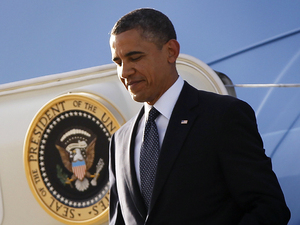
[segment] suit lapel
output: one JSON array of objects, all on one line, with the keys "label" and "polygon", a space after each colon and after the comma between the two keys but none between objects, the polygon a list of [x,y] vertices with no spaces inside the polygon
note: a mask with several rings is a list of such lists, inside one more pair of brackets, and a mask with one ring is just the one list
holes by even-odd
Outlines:
[{"label": "suit lapel", "polygon": [[197,116],[197,113],[193,112],[192,108],[198,105],[198,99],[197,90],[190,86],[189,84],[185,83],[181,93],[176,103],[170,119],[168,127],[163,142],[159,160],[158,165],[156,179],[151,202],[150,211],[151,211],[158,197],[171,170],[174,163],[177,158],[184,141],[187,137],[190,130]]},{"label": "suit lapel", "polygon": [[141,217],[145,219],[147,214],[143,200],[138,183],[137,179],[136,174],[134,159],[134,153],[135,139],[139,122],[144,113],[144,109],[143,107],[140,111],[140,112],[134,121],[132,122],[131,129],[129,132],[132,135],[128,138],[127,136],[128,141],[130,140],[130,144],[128,143],[127,146],[128,146],[124,160],[125,167],[124,168],[124,174],[127,185],[132,199],[136,207],[138,212],[140,213]]}]

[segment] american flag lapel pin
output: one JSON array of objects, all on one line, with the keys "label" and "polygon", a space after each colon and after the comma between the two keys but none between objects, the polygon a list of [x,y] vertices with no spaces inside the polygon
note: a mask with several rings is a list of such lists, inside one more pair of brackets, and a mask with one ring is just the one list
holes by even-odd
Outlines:
[{"label": "american flag lapel pin", "polygon": [[188,120],[181,120],[181,124],[187,124],[188,122]]}]

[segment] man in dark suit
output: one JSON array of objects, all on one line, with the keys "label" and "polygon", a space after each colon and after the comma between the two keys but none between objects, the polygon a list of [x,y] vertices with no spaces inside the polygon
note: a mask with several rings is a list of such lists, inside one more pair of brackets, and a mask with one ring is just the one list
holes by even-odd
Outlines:
[{"label": "man in dark suit", "polygon": [[[265,154],[261,138],[258,132],[254,112],[248,104],[235,98],[197,90],[191,86],[178,75],[175,65],[180,49],[172,22],[163,14],[153,9],[140,9],[127,14],[118,21],[112,30],[110,41],[113,61],[117,64],[118,76],[135,101],[144,102],[144,106],[136,117],[132,118],[113,135],[110,148],[110,225],[128,224],[179,225],[206,224],[217,225],[252,224],[287,224],[290,214],[285,202],[284,197],[276,177],[272,170],[270,159]],[[151,156],[146,165],[141,161],[145,151],[156,151],[157,147],[143,147],[148,140],[148,114],[153,107],[159,112],[151,136],[158,136],[159,154],[157,162],[152,166],[155,157]],[[154,183],[143,185],[145,178],[141,175],[153,168]],[[147,193],[150,189],[150,201]]]}]

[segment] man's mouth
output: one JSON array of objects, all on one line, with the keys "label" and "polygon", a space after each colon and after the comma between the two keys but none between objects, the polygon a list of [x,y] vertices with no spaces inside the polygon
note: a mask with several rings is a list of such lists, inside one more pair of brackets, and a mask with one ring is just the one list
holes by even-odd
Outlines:
[{"label": "man's mouth", "polygon": [[127,84],[127,86],[135,85],[136,84],[140,82],[141,81],[129,81]]},{"label": "man's mouth", "polygon": [[126,86],[127,86],[128,90],[129,88],[131,92],[133,92],[139,88],[139,85],[144,81],[142,80],[138,80],[134,81],[129,81]]}]

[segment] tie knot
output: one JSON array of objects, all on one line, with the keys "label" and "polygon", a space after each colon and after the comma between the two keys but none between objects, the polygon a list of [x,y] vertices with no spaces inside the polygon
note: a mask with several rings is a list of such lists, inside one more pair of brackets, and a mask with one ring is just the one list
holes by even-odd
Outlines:
[{"label": "tie knot", "polygon": [[148,119],[150,121],[154,121],[158,116],[159,114],[160,116],[160,112],[153,107],[152,108],[149,112]]}]

